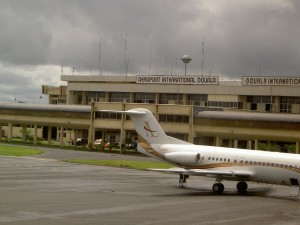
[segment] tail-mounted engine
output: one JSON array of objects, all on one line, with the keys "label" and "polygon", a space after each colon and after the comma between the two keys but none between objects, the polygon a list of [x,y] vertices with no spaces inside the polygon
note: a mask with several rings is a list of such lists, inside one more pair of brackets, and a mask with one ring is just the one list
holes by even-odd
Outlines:
[{"label": "tail-mounted engine", "polygon": [[174,163],[183,164],[196,164],[200,162],[201,158],[201,157],[200,153],[192,152],[173,152],[169,153],[166,153],[165,155],[165,159]]}]

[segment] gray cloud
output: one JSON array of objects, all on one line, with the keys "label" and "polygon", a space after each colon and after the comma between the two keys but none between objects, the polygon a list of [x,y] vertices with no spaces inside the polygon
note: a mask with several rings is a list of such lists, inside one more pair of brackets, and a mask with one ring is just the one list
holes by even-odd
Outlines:
[{"label": "gray cloud", "polygon": [[[165,0],[159,1],[143,0],[91,0],[87,1],[79,0],[26,0],[22,1],[12,0],[0,0],[0,63],[3,67],[24,66],[24,74],[28,73],[28,66],[55,66],[56,68],[50,71],[48,76],[53,77],[53,72],[57,71],[57,66],[62,65],[66,67],[77,66],[82,73],[98,74],[98,62],[99,40],[101,40],[101,67],[104,74],[124,74],[125,36],[127,32],[127,46],[126,55],[129,62],[128,73],[133,74],[145,74],[149,73],[150,51],[151,45],[151,72],[159,74],[183,73],[184,66],[180,59],[184,54],[188,54],[194,59],[188,66],[188,74],[201,74],[202,44],[204,40],[205,47],[204,72],[234,78],[238,78],[244,75],[257,75],[260,70],[262,75],[298,75],[300,70],[300,31],[299,27],[300,15],[300,3],[295,0],[254,0],[250,1],[230,0],[221,1],[213,0]],[[41,82],[55,82],[43,73],[43,78],[39,78],[39,82],[32,81],[37,90]],[[9,81],[14,84],[14,75]]]},{"label": "gray cloud", "polygon": [[0,74],[0,91],[1,89],[0,101],[17,101],[28,102],[28,101],[36,103],[39,99],[41,95],[41,87],[39,88],[38,89],[35,85],[35,80],[33,77],[27,76],[21,76],[12,72],[6,71],[1,71]]}]

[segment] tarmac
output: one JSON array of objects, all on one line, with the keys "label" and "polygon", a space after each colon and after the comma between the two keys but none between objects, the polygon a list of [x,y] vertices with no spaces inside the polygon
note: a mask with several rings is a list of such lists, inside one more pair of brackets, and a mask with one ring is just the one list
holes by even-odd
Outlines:
[{"label": "tarmac", "polygon": [[60,160],[73,158],[155,160],[149,158],[114,154],[53,149],[43,149],[46,153],[37,157],[0,157],[0,224],[27,225],[78,224],[101,225],[193,225],[230,224],[234,225],[241,224],[245,225],[256,224],[288,224],[295,225],[300,223],[300,205],[299,198],[289,197],[290,188],[283,186],[274,186],[263,184],[249,183],[249,191],[244,195],[239,194],[235,189],[236,182],[224,181],[225,189],[224,194],[220,195],[213,194],[211,188],[215,180],[205,177],[190,177],[186,188],[179,188],[177,175],[148,171],[142,171],[130,169],[95,166],[65,163]]}]

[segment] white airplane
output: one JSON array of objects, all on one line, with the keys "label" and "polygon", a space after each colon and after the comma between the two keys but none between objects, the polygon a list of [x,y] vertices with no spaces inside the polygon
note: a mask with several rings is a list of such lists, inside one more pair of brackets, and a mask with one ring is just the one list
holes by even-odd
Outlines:
[{"label": "white airplane", "polygon": [[248,186],[245,181],[291,186],[292,188],[291,195],[295,196],[299,196],[300,167],[300,155],[292,154],[253,150],[197,145],[192,144],[166,135],[153,114],[149,110],[141,108],[125,111],[99,110],[105,112],[124,113],[130,116],[132,120],[139,137],[138,147],[138,151],[144,154],[174,165],[177,168],[165,169],[159,169],[155,170],[174,173],[179,173],[179,185],[182,186],[190,175],[215,177],[216,181],[212,187],[213,192],[218,193],[223,193],[224,189],[223,180],[233,180],[238,181],[236,188],[241,193],[246,193]]}]

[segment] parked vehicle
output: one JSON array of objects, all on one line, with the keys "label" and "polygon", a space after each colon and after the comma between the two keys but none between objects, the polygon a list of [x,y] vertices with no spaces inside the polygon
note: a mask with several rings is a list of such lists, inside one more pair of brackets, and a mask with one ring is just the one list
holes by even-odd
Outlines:
[{"label": "parked vehicle", "polygon": [[101,146],[102,144],[102,139],[96,139],[94,143],[94,146],[97,147]]},{"label": "parked vehicle", "polygon": [[86,138],[77,138],[76,143],[76,145],[82,146],[87,145],[88,141],[88,139]]}]

